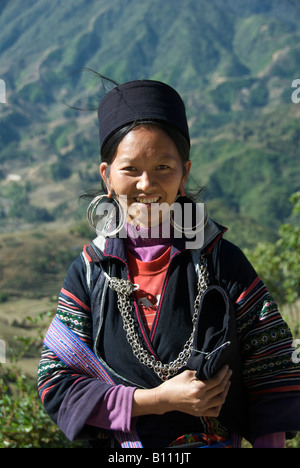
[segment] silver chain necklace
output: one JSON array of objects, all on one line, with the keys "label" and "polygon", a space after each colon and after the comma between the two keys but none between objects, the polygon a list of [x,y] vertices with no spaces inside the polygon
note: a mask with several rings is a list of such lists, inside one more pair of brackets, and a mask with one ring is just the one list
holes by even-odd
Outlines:
[{"label": "silver chain necklace", "polygon": [[194,302],[194,313],[192,319],[193,328],[190,336],[176,359],[168,364],[164,364],[158,360],[145,349],[135,328],[130,298],[133,291],[137,289],[136,285],[125,279],[110,277],[105,273],[108,280],[109,287],[116,291],[118,296],[117,304],[123,321],[123,327],[126,333],[127,340],[131,347],[134,355],[142,364],[152,369],[158,376],[163,381],[177,374],[180,369],[185,366],[192,353],[192,349],[196,324],[199,312],[199,308],[202,296],[208,285],[208,281],[209,277],[206,258],[203,255],[200,260],[197,290],[197,295]]}]

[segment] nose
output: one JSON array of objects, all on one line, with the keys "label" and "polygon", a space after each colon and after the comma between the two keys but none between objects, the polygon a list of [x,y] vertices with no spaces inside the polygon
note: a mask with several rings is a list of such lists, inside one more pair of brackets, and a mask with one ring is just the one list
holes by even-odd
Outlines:
[{"label": "nose", "polygon": [[138,190],[146,191],[147,190],[152,187],[155,183],[154,179],[150,174],[148,171],[143,171],[138,180],[136,186]]}]

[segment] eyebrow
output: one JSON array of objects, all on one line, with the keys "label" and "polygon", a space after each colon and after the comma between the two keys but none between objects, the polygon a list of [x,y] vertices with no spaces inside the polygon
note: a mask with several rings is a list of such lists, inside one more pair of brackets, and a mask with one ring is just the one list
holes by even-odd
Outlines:
[{"label": "eyebrow", "polygon": [[[167,161],[171,160],[173,161],[177,161],[177,158],[171,154],[167,153],[163,155],[158,157],[156,161],[155,156],[153,159],[157,162],[163,161]],[[124,155],[119,156],[122,158],[120,162],[123,164],[129,163],[133,163],[136,159],[140,159],[138,156],[136,157],[124,154],[126,155]]]}]

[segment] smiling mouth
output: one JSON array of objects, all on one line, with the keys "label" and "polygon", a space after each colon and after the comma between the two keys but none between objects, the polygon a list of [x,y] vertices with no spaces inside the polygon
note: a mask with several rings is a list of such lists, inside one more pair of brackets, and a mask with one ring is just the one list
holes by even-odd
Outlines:
[{"label": "smiling mouth", "polygon": [[139,203],[147,204],[156,203],[159,201],[160,197],[136,197],[135,200]]}]

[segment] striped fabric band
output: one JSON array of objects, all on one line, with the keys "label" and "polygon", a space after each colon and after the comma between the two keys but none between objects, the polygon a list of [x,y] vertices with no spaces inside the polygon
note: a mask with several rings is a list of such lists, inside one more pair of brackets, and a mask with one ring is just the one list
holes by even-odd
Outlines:
[{"label": "striped fabric band", "polygon": [[[55,316],[49,328],[44,340],[45,345],[50,349],[69,367],[82,374],[88,375],[91,377],[96,378],[112,385],[115,385],[115,383],[108,374],[94,354],[77,336],[56,317]],[[142,445],[135,430],[130,433],[126,433],[119,431],[114,431],[115,436],[122,448],[142,448]]]}]

